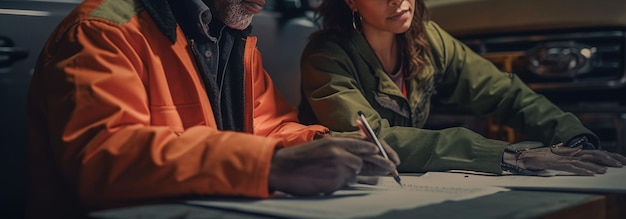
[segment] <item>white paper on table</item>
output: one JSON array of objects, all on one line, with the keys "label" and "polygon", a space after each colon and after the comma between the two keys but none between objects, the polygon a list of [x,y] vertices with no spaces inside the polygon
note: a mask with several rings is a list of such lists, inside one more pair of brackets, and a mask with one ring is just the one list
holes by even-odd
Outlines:
[{"label": "white paper on table", "polygon": [[534,176],[509,175],[503,176],[492,176],[476,174],[469,172],[464,173],[462,172],[455,173],[449,172],[429,172],[420,177],[429,181],[450,182],[454,182],[475,185],[488,185],[519,189],[537,190],[560,191],[589,192],[616,193],[626,193],[626,167],[620,168],[609,168],[605,174],[597,174],[593,176],[552,176],[548,177]]},{"label": "white paper on table", "polygon": [[187,201],[188,204],[211,207],[221,208],[274,216],[292,218],[342,218],[373,217],[394,210],[404,210],[449,201],[455,201],[473,198],[508,190],[503,188],[486,186],[469,186],[465,185],[435,183],[428,180],[421,180],[416,176],[403,176],[402,179],[404,187],[402,188],[390,177],[382,177],[379,184],[375,186],[357,184],[348,189],[340,190],[329,196],[304,197],[280,196],[269,199],[236,199],[238,198],[195,200]]}]

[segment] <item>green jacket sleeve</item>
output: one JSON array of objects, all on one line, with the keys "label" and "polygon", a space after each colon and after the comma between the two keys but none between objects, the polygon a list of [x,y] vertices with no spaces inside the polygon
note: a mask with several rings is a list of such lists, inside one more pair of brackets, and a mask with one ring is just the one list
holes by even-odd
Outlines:
[{"label": "green jacket sleeve", "polygon": [[360,79],[358,75],[352,59],[357,59],[358,54],[346,53],[342,47],[347,45],[327,40],[310,43],[305,50],[301,61],[303,100],[317,119],[319,123],[328,127],[334,131],[334,135],[343,135],[348,133],[343,133],[357,130],[356,120],[358,111],[363,111],[375,131],[400,155],[401,163],[398,169],[402,172],[414,172],[437,171],[459,169],[501,173],[500,162],[505,142],[487,139],[465,128],[454,128],[435,131],[409,127],[390,127],[389,122],[381,118],[375,109],[368,102],[363,93],[361,83],[369,83]]},{"label": "green jacket sleeve", "polygon": [[433,60],[437,68],[443,70],[443,79],[437,86],[437,99],[445,103],[455,103],[466,106],[478,115],[490,117],[500,124],[507,125],[523,133],[533,140],[541,141],[547,145],[564,142],[580,134],[586,134],[591,137],[592,142],[597,146],[597,137],[589,130],[585,128],[575,115],[564,112],[542,95],[536,93],[523,83],[515,74],[502,72],[490,62],[483,58],[439,28],[436,24],[431,22],[428,29],[429,42],[431,43]]}]

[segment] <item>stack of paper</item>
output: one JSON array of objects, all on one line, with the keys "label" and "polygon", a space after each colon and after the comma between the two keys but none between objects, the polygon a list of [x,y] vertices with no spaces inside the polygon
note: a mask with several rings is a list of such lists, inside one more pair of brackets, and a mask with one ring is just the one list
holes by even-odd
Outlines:
[{"label": "stack of paper", "polygon": [[295,218],[346,218],[369,217],[380,215],[389,211],[411,209],[418,207],[449,201],[464,200],[507,190],[503,188],[484,186],[477,186],[448,184],[423,180],[415,176],[403,176],[403,189],[390,177],[383,177],[378,185],[374,186],[357,184],[347,189],[338,191],[332,195],[311,197],[296,197],[283,195],[268,199],[214,199],[186,201],[189,204],[237,210],[280,217]]}]

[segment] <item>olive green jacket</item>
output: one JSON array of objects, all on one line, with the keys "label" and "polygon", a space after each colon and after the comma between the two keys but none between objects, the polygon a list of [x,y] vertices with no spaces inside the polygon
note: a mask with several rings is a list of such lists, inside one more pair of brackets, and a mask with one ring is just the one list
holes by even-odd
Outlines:
[{"label": "olive green jacket", "polygon": [[335,36],[314,37],[304,50],[301,62],[303,100],[300,106],[300,120],[305,123],[318,123],[328,127],[335,132],[357,131],[356,119],[358,110],[364,112],[372,127],[400,156],[402,164],[397,168],[402,172],[420,172],[459,169],[501,173],[501,157],[505,146],[510,143],[497,140],[488,139],[468,129],[462,128],[451,128],[440,130],[427,130],[422,128],[429,115],[431,101],[458,104],[469,109],[478,115],[493,117],[496,122],[510,126],[530,137],[547,145],[564,142],[580,134],[595,135],[589,130],[571,113],[565,113],[543,96],[535,93],[513,74],[502,72],[492,64],[449,35],[433,22],[426,22],[427,41],[431,47],[428,65],[423,68],[418,76],[407,83],[408,100],[385,72],[380,62],[364,37],[355,31],[348,40]]}]

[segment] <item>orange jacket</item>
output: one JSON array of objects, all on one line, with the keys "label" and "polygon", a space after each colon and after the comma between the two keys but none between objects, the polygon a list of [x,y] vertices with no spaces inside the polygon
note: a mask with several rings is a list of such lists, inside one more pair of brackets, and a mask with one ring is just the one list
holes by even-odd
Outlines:
[{"label": "orange jacket", "polygon": [[91,210],[125,205],[150,199],[202,195],[214,195],[268,197],[268,176],[272,157],[276,147],[289,146],[312,140],[315,136],[327,132],[326,127],[298,125],[296,109],[283,99],[263,68],[260,54],[256,47],[256,38],[252,36],[246,38],[243,64],[245,69],[245,133],[221,131],[216,128],[212,109],[185,37],[179,26],[175,27],[176,42],[170,41],[141,3],[133,0],[85,0],[55,29],[40,56],[31,84],[28,107],[29,158],[28,177],[28,213],[33,217],[42,214],[48,217],[79,215]]}]

